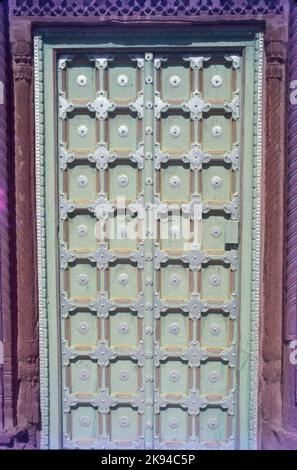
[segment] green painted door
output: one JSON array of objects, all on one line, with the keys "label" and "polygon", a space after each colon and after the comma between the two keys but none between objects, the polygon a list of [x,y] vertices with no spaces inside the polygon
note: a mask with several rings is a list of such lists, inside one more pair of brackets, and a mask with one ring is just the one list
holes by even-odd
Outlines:
[{"label": "green painted door", "polygon": [[[37,175],[41,200],[40,222],[44,221],[44,238],[39,232],[40,248],[46,256],[40,258],[41,278],[43,258],[47,292],[39,299],[48,324],[46,343],[42,326],[42,346],[48,349],[49,376],[44,396],[49,406],[42,412],[49,434],[46,446],[69,448],[145,448],[150,449],[249,448],[254,438],[253,387],[257,390],[257,366],[251,362],[252,327],[251,304],[257,302],[256,296],[252,299],[253,224],[253,213],[259,177],[256,173],[258,109],[255,92],[259,90],[259,37],[254,36],[217,42],[210,38],[200,45],[193,35],[190,47],[183,36],[174,40],[183,47],[169,47],[172,36],[168,32],[166,48],[133,45],[102,47],[99,38],[95,47],[74,41],[56,46],[39,35],[36,40],[37,133],[45,138],[44,163],[39,164]],[[40,114],[46,117],[41,130]],[[250,384],[254,366],[254,385]],[[158,44],[157,32],[153,40]]]}]

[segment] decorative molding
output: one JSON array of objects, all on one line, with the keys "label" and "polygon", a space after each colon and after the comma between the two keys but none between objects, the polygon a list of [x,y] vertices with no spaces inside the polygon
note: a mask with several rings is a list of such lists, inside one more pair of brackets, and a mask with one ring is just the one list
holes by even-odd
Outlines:
[{"label": "decorative molding", "polygon": [[126,20],[131,18],[136,19],[177,18],[201,16],[217,16],[227,14],[239,16],[246,14],[256,15],[273,13],[280,14],[284,12],[284,2],[281,0],[227,0],[170,0],[166,2],[159,0],[85,0],[12,0],[10,3],[10,15],[15,16],[50,17],[85,17],[87,16],[102,17],[106,19],[121,18]]},{"label": "decorative molding", "polygon": [[46,238],[45,215],[45,190],[44,185],[45,181],[44,156],[44,143],[41,130],[44,124],[44,105],[43,82],[43,44],[40,36],[34,36],[34,57],[35,91],[35,150],[36,172],[36,200],[37,222],[37,243],[38,269],[39,289],[38,293],[39,307],[39,334],[40,356],[40,397],[41,419],[41,440],[40,444],[42,448],[47,448],[49,443],[49,438],[48,434],[49,426],[48,379],[49,381],[48,365],[49,361],[48,354],[48,329],[47,306],[46,258]]},{"label": "decorative molding", "polygon": [[250,449],[257,449],[258,445],[258,405],[259,383],[258,379],[259,375],[259,319],[260,297],[260,286],[259,263],[261,258],[260,249],[261,213],[261,197],[262,177],[261,173],[262,161],[262,106],[263,72],[264,37],[263,33],[258,33],[255,58],[254,91],[254,151],[253,174],[253,195],[252,222],[252,284],[251,307],[250,370],[250,412],[249,435]]}]

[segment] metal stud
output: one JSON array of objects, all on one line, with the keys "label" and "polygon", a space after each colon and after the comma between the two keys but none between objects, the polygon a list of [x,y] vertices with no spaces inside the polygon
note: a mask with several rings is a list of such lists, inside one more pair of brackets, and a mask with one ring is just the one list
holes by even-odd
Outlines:
[{"label": "metal stud", "polygon": [[180,178],[178,176],[174,175],[170,177],[169,182],[170,186],[176,188],[180,186]]},{"label": "metal stud", "polygon": [[68,264],[73,262],[76,260],[76,256],[72,253],[67,250],[66,250],[64,242],[61,242],[60,251],[60,266],[63,270],[67,268]]},{"label": "metal stud", "polygon": [[101,170],[107,169],[109,163],[115,161],[116,157],[118,156],[114,153],[110,152],[107,147],[107,143],[101,142],[97,144],[95,152],[88,155],[88,160],[93,163],[95,163],[97,168]]},{"label": "metal stud", "polygon": [[212,236],[216,238],[220,237],[222,232],[221,228],[217,226],[213,226],[210,231],[211,236]]},{"label": "metal stud", "polygon": [[92,102],[87,103],[87,107],[89,111],[97,113],[96,114],[96,118],[100,120],[103,120],[107,118],[109,112],[114,110],[116,107],[115,103],[109,101],[107,97],[107,93],[104,91],[100,90],[97,94],[97,95],[96,99]]},{"label": "metal stud", "polygon": [[234,55],[227,55],[223,57],[226,59],[224,60],[232,62],[232,65],[233,69],[237,69],[240,68],[240,56]]},{"label": "metal stud", "polygon": [[184,56],[183,59],[185,61],[189,61],[190,63],[190,67],[195,70],[199,70],[202,69],[203,65],[203,62],[208,61],[212,58],[208,56],[205,57],[201,56]]},{"label": "metal stud", "polygon": [[129,80],[127,76],[128,75],[122,74],[118,76],[117,81],[118,85],[122,87],[128,86],[127,85]]},{"label": "metal stud", "polygon": [[190,112],[190,116],[192,120],[198,120],[202,119],[202,116],[203,112],[207,112],[211,109],[211,105],[210,104],[203,101],[201,93],[197,90],[195,90],[192,94],[192,95],[189,101],[187,102],[182,103],[182,109],[186,112]]},{"label": "metal stud", "polygon": [[110,395],[109,394],[109,390],[105,388],[101,388],[100,387],[99,392],[95,398],[91,401],[91,404],[96,407],[98,407],[99,413],[106,414],[110,413],[110,407],[113,407],[117,405],[117,400]]},{"label": "metal stud", "polygon": [[151,376],[147,376],[145,380],[146,380],[147,383],[152,383],[153,381],[153,377]]},{"label": "metal stud", "polygon": [[117,131],[119,136],[122,137],[127,137],[127,136],[129,132],[128,127],[124,125],[120,125],[122,126],[119,126],[118,131]]},{"label": "metal stud", "polygon": [[81,426],[86,427],[88,427],[90,424],[90,418],[87,416],[81,416],[79,421],[80,421]]},{"label": "metal stud", "polygon": [[222,180],[219,176],[215,176],[211,179],[211,183],[212,187],[216,189],[221,187],[222,185]]},{"label": "metal stud", "polygon": [[129,375],[128,371],[124,370],[123,370],[122,371],[121,370],[119,374],[119,378],[121,381],[125,381],[128,380],[129,376]]},{"label": "metal stud", "polygon": [[86,86],[88,81],[86,76],[84,75],[79,75],[76,80],[77,85],[81,86],[79,87],[84,87]]},{"label": "metal stud", "polygon": [[171,323],[169,327],[169,331],[171,334],[176,335],[180,332],[180,328],[178,323],[174,322],[175,323]]},{"label": "metal stud", "polygon": [[127,285],[129,281],[129,276],[125,273],[121,273],[120,275],[119,273],[118,280],[119,284],[123,285]]},{"label": "metal stud", "polygon": [[143,143],[142,142],[141,142],[135,152],[131,152],[129,153],[129,157],[132,162],[137,163],[137,165],[139,169],[143,169],[144,148]]},{"label": "metal stud", "polygon": [[170,106],[168,102],[163,102],[158,91],[155,91],[154,106],[155,115],[155,119],[160,119],[162,113],[168,110],[169,106]]},{"label": "metal stud", "polygon": [[218,138],[222,136],[223,132],[222,128],[219,126],[214,126],[211,131],[211,133],[213,137]]},{"label": "metal stud", "polygon": [[209,380],[214,383],[215,383],[219,380],[220,376],[218,372],[216,370],[212,370],[208,375]]},{"label": "metal stud", "polygon": [[88,177],[85,175],[79,175],[77,178],[77,186],[81,188],[85,188],[88,184]]},{"label": "metal stud", "polygon": [[214,75],[211,79],[211,84],[216,88],[221,87],[223,83],[223,80],[221,76],[219,75]]},{"label": "metal stud", "polygon": [[180,375],[178,371],[174,370],[171,370],[169,374],[169,378],[171,382],[178,382],[180,379]]},{"label": "metal stud", "polygon": [[145,60],[147,61],[151,61],[153,58],[153,54],[151,53],[145,53]]},{"label": "metal stud", "polygon": [[189,415],[195,416],[199,414],[200,413],[200,409],[206,408],[208,404],[208,400],[205,398],[200,396],[199,394],[199,390],[198,390],[194,388],[190,389],[188,397],[186,399],[182,398],[180,402],[180,405],[188,410]]},{"label": "metal stud", "polygon": [[174,75],[170,77],[169,82],[170,80],[170,85],[175,88],[180,86],[181,82],[181,80],[179,76],[175,75]]},{"label": "metal stud", "polygon": [[130,423],[130,419],[126,416],[121,416],[119,419],[119,425],[124,428],[129,427]]},{"label": "metal stud", "polygon": [[205,361],[208,357],[208,353],[205,349],[201,349],[199,344],[196,340],[192,340],[190,344],[190,346],[188,350],[183,352],[180,356],[182,360],[184,360],[188,361],[189,366],[192,367],[200,367],[200,365],[201,361]]},{"label": "metal stud", "polygon": [[65,170],[67,166],[68,163],[72,163],[73,162],[75,158],[75,154],[70,152],[66,149],[65,145],[62,141],[59,145],[59,153],[60,169]]},{"label": "metal stud", "polygon": [[202,164],[204,163],[208,163],[210,160],[210,154],[208,154],[203,152],[201,144],[195,142],[193,143],[192,143],[190,151],[186,154],[182,154],[182,161],[187,162],[185,163],[190,163],[190,168],[195,171],[203,169],[202,168]]},{"label": "metal stud", "polygon": [[[92,349],[89,354],[91,359],[96,360],[97,360],[98,365],[103,368],[108,366],[110,361],[111,360],[116,358],[117,356],[116,352],[108,347],[108,341],[104,339],[101,339],[98,343],[96,349]],[[104,397],[101,398],[104,400]]]},{"label": "metal stud", "polygon": [[174,417],[170,419],[168,423],[171,428],[174,429],[179,427],[179,420],[176,418]]},{"label": "metal stud", "polygon": [[100,57],[95,54],[87,54],[89,61],[94,62],[95,66],[98,70],[105,70],[108,66],[108,62],[112,61],[114,60],[114,56],[112,54],[108,54],[100,53]]},{"label": "metal stud", "polygon": [[87,285],[89,280],[88,275],[84,273],[81,273],[78,277],[78,281],[80,285]]},{"label": "metal stud", "polygon": [[170,276],[169,281],[169,282],[172,286],[176,287],[180,284],[181,280],[180,276],[176,274],[174,274]]},{"label": "metal stud", "polygon": [[129,183],[129,179],[127,175],[123,174],[121,175],[117,178],[117,182],[120,187],[126,187]]},{"label": "metal stud", "polygon": [[86,322],[80,322],[78,326],[78,331],[83,334],[86,334],[89,330],[89,324]]},{"label": "metal stud", "polygon": [[139,119],[142,119],[143,117],[144,99],[143,93],[144,92],[140,91],[137,98],[134,102],[130,102],[129,105],[129,109],[132,111],[137,113]]},{"label": "metal stud", "polygon": [[153,331],[152,327],[146,327],[145,330],[145,334],[148,335],[152,335]]},{"label": "metal stud", "polygon": [[219,425],[217,418],[210,418],[207,423],[207,424],[210,429],[214,430],[218,428],[218,423]]},{"label": "metal stud", "polygon": [[209,278],[209,280],[210,284],[214,287],[218,287],[221,283],[221,278],[218,276],[214,275]]},{"label": "metal stud", "polygon": [[151,177],[147,177],[145,181],[145,184],[148,185],[152,185],[153,183],[153,181]]},{"label": "metal stud", "polygon": [[104,319],[108,318],[109,314],[109,312],[114,310],[116,309],[116,305],[114,303],[110,302],[108,298],[107,293],[101,291],[96,300],[89,303],[89,307],[91,311],[96,311],[98,319],[99,318]]},{"label": "metal stud", "polygon": [[152,135],[153,131],[152,127],[148,126],[145,128],[145,134],[148,135]]},{"label": "metal stud", "polygon": [[99,243],[97,251],[89,255],[88,258],[92,263],[96,263],[98,269],[103,270],[107,269],[109,264],[110,263],[114,262],[117,258],[117,256],[109,251],[105,243],[103,242],[104,243]]},{"label": "metal stud", "polygon": [[84,369],[82,369],[79,374],[80,379],[84,381],[86,381],[90,378],[90,374],[88,370]]},{"label": "metal stud", "polygon": [[173,126],[171,126],[169,130],[170,135],[175,138],[179,137],[181,133],[181,130],[179,126],[175,125]]},{"label": "metal stud", "polygon": [[77,232],[80,237],[85,237],[88,233],[88,227],[86,225],[82,224],[77,227]]},{"label": "metal stud", "polygon": [[125,322],[121,322],[118,326],[118,332],[124,334],[128,333],[129,329],[129,327],[127,323]]},{"label": "metal stud", "polygon": [[240,109],[239,102],[239,90],[236,90],[236,91],[232,100],[230,101],[232,102],[226,102],[224,103],[224,107],[225,111],[230,112],[231,112],[232,116],[233,119],[236,120],[239,118],[239,107]]},{"label": "metal stud", "polygon": [[59,94],[59,115],[60,119],[66,119],[67,114],[75,109],[75,107],[73,103],[67,101],[65,92],[60,91]]},{"label": "metal stud", "polygon": [[64,70],[66,68],[67,64],[67,62],[71,62],[73,59],[73,55],[69,54],[61,54],[58,60],[58,66],[59,70]]},{"label": "metal stud", "polygon": [[218,336],[220,334],[221,330],[220,326],[217,324],[216,323],[212,323],[209,327],[209,331],[212,336]]},{"label": "metal stud", "polygon": [[86,126],[82,125],[77,128],[77,134],[81,137],[85,137],[88,133],[88,128]]},{"label": "metal stud", "polygon": [[148,84],[152,84],[153,83],[153,79],[152,76],[147,76],[145,82]]}]

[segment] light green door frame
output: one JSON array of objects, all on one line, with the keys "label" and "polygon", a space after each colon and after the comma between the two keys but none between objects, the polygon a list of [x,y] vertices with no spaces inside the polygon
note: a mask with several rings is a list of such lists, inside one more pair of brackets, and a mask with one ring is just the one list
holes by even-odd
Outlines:
[{"label": "light green door frame", "polygon": [[[228,448],[251,449],[257,447],[258,352],[261,162],[261,123],[263,34],[255,31],[208,31],[188,28],[184,30],[144,32],[113,30],[79,31],[39,30],[35,37],[36,182],[37,189],[42,435],[42,448]],[[128,208],[140,227],[143,221],[134,204],[157,204],[157,231],[153,236],[141,231],[135,240],[105,239],[98,242],[91,234],[115,203],[117,196],[125,197]],[[178,237],[177,219],[170,213],[172,203],[184,208],[192,229],[197,221],[197,239],[186,245]],[[169,213],[169,238],[162,236],[163,218]],[[199,215],[191,217],[194,206]]]}]

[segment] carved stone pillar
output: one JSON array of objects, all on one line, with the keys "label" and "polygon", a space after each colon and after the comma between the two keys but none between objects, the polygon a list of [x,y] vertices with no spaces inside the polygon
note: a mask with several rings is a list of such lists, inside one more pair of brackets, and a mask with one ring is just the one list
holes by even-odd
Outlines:
[{"label": "carved stone pillar", "polygon": [[12,430],[13,424],[13,403],[12,354],[11,316],[10,289],[10,275],[9,264],[10,260],[9,251],[9,225],[8,202],[8,154],[7,135],[8,129],[7,114],[7,76],[8,72],[7,59],[7,33],[6,22],[7,22],[5,5],[1,2],[0,7],[0,140],[1,144],[0,149],[0,288],[1,292],[0,309],[0,346],[1,350],[0,371],[0,445],[9,442],[9,437],[3,431],[7,430]]},{"label": "carved stone pillar", "polygon": [[285,66],[287,46],[286,42],[274,38],[280,37],[280,32],[276,28],[268,31],[266,46],[266,114],[268,118],[266,124],[264,179],[265,194],[263,204],[265,217],[263,229],[263,239],[262,306],[262,348],[263,358],[261,384],[262,438],[262,448],[276,448],[277,444],[272,430],[282,427],[282,389],[281,385],[282,365],[282,349],[283,321],[282,317],[283,307],[284,246],[284,228],[285,206],[284,188],[285,174],[285,118],[286,114],[285,99]]},{"label": "carved stone pillar", "polygon": [[297,118],[297,4],[291,5],[290,20],[289,70],[289,80],[288,87],[289,95],[288,152],[287,179],[288,182],[287,193],[288,200],[287,205],[288,209],[287,230],[287,299],[285,311],[286,318],[285,327],[284,366],[284,419],[285,423],[288,428],[295,428],[295,433],[297,430],[297,367],[290,363],[290,342],[297,339],[297,243],[296,239],[297,223]]},{"label": "carved stone pillar", "polygon": [[38,319],[36,279],[35,218],[34,185],[34,152],[33,139],[34,135],[33,118],[34,107],[32,98],[33,84],[32,47],[30,31],[29,27],[20,31],[13,30],[11,40],[14,86],[14,149],[15,171],[16,243],[16,288],[18,319],[18,337],[17,342],[19,390],[17,402],[17,431],[24,435],[24,440],[28,439],[30,445],[35,445],[35,429],[39,421],[38,336]]}]

